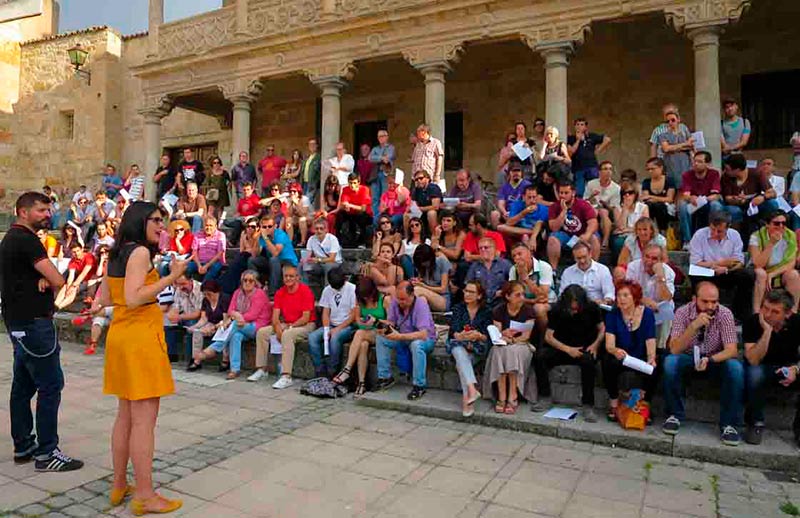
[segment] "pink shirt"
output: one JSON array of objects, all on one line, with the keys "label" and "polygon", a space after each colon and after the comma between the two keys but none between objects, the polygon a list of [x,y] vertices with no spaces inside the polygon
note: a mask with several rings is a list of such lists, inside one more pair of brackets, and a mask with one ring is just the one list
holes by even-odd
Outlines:
[{"label": "pink shirt", "polygon": [[195,236],[192,245],[192,253],[197,252],[198,260],[204,264],[212,259],[217,253],[222,252],[220,260],[221,264],[226,264],[225,252],[226,250],[226,238],[224,233],[218,230],[213,236],[209,237],[204,232]]},{"label": "pink shirt", "polygon": [[[257,330],[270,324],[272,319],[272,305],[265,292],[261,289],[256,288],[251,298],[250,306],[246,312],[242,313],[244,320],[249,323],[254,323]],[[237,305],[237,301],[242,290],[239,287],[233,294],[229,308],[228,314],[238,310]]]},{"label": "pink shirt", "polygon": [[[381,205],[390,216],[401,215],[405,213],[410,205],[410,193],[408,189],[402,185],[398,185],[396,190],[388,190],[381,195],[380,200]],[[404,196],[405,200],[402,204],[397,201],[400,194]]]}]

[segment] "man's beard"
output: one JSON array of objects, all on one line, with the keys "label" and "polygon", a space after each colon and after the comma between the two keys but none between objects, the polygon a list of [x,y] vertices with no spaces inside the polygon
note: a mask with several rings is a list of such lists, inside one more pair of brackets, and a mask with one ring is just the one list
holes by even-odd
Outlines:
[{"label": "man's beard", "polygon": [[35,230],[48,230],[50,227],[50,220],[49,218],[45,218],[37,222],[33,222],[31,223],[31,227]]}]

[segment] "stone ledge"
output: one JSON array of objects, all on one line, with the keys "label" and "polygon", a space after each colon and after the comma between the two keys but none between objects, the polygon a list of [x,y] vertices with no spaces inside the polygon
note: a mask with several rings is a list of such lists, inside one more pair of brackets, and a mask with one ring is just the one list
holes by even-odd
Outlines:
[{"label": "stone ledge", "polygon": [[430,389],[421,400],[409,401],[406,397],[409,387],[401,385],[383,392],[370,392],[356,402],[361,405],[456,421],[469,422],[504,429],[528,432],[542,435],[683,458],[729,465],[796,473],[800,472],[800,451],[792,442],[790,436],[766,430],[762,445],[754,446],[743,443],[737,447],[721,445],[716,425],[688,421],[677,436],[673,437],[663,434],[660,429],[660,421],[641,432],[624,430],[616,424],[603,420],[597,423],[586,423],[579,417],[570,421],[548,420],[540,414],[534,414],[524,405],[520,406],[517,414],[513,416],[495,414],[489,403],[481,401],[476,404],[475,414],[470,418],[461,417],[461,393]]}]

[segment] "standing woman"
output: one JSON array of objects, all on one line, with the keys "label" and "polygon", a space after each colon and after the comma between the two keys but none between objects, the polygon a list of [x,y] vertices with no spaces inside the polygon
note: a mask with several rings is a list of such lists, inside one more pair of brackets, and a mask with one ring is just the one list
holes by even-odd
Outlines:
[{"label": "standing woman", "polygon": [[680,185],[683,172],[688,171],[692,168],[691,158],[691,154],[694,149],[694,140],[689,129],[680,121],[680,115],[676,112],[669,112],[666,114],[667,130],[659,136],[659,145],[663,153],[663,159],[665,166],[666,173],[672,180],[674,185]]},{"label": "standing woman", "polygon": [[284,187],[288,187],[292,183],[300,183],[302,179],[298,179],[304,159],[299,149],[294,149],[291,154],[290,160],[286,164],[283,169],[281,176],[281,179]]},{"label": "standing woman", "polygon": [[[111,506],[120,506],[125,496],[132,493],[131,510],[134,515],[171,512],[181,507],[182,501],[168,499],[154,492],[152,476],[152,465],[154,450],[154,435],[161,397],[172,394],[174,386],[163,329],[163,314],[156,300],[158,294],[183,274],[187,265],[186,261],[172,260],[170,274],[161,279],[151,263],[157,251],[160,235],[164,230],[164,215],[154,203],[138,202],[131,205],[123,217],[116,243],[110,254],[108,272],[101,286],[100,305],[113,305],[114,317],[109,329],[106,344],[104,379],[104,393],[117,396],[120,400],[112,434],[112,447],[114,478],[110,496]],[[133,464],[136,484],[135,489],[127,484],[127,467],[129,458]]]},{"label": "standing woman", "polygon": [[558,128],[550,126],[545,129],[543,145],[538,155],[537,172],[537,176],[547,169],[552,165],[556,163],[562,163],[566,165],[571,165],[571,160],[566,143],[560,140]]},{"label": "standing woman", "polygon": [[671,178],[666,175],[664,161],[659,158],[653,157],[646,162],[646,169],[651,178],[643,180],[640,200],[648,206],[650,217],[654,219],[660,231],[666,233],[669,221],[674,219],[676,186]]},{"label": "standing woman", "polygon": [[335,225],[341,191],[341,187],[335,175],[329,175],[326,180],[324,187],[323,200],[322,198],[321,209],[317,217],[325,217],[328,222],[328,227],[332,233],[335,228]]},{"label": "standing woman", "polygon": [[209,215],[218,219],[225,208],[230,205],[230,192],[231,178],[227,170],[223,170],[222,161],[219,157],[214,157],[211,161],[212,166],[211,171],[206,180],[206,200],[209,211]]},{"label": "standing woman", "polygon": [[406,235],[406,239],[402,240],[401,246],[399,254],[401,266],[406,279],[411,279],[414,275],[413,257],[417,247],[422,244],[431,245],[430,239],[426,238],[424,234],[421,219],[417,217],[412,217],[409,221],[408,229]]}]

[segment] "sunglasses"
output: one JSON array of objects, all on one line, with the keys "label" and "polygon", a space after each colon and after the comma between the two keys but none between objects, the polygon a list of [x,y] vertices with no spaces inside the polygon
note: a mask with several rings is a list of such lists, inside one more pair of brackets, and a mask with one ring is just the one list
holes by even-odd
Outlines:
[{"label": "sunglasses", "polygon": [[420,176],[419,177],[415,177],[414,180],[415,181],[421,181],[426,177]]},{"label": "sunglasses", "polygon": [[256,281],[255,279],[251,278],[245,278],[241,280],[242,284],[247,283],[255,283]]},{"label": "sunglasses", "polygon": [[185,229],[181,227],[180,227],[176,229],[176,232],[185,232]]},{"label": "sunglasses", "polygon": [[635,191],[629,190],[627,191],[623,191],[622,194],[624,195],[628,195],[635,194]]},{"label": "sunglasses", "polygon": [[380,220],[380,225],[388,225],[386,224],[390,225],[391,223],[391,221],[385,220],[381,221]]},{"label": "sunglasses", "polygon": [[787,223],[786,221],[773,221],[769,223],[771,224],[771,225],[779,227],[785,227]]},{"label": "sunglasses", "polygon": [[254,229],[258,228],[257,225],[247,225],[247,228],[250,229]]},{"label": "sunglasses", "polygon": [[264,229],[271,229],[275,226],[273,225],[261,225],[261,228]]},{"label": "sunglasses", "polygon": [[666,119],[668,123],[671,122],[677,122],[678,119],[674,118],[669,118],[667,119]]},{"label": "sunglasses", "polygon": [[413,223],[409,225],[411,226],[409,227],[413,228],[417,228],[421,227],[421,224],[419,223]]}]

